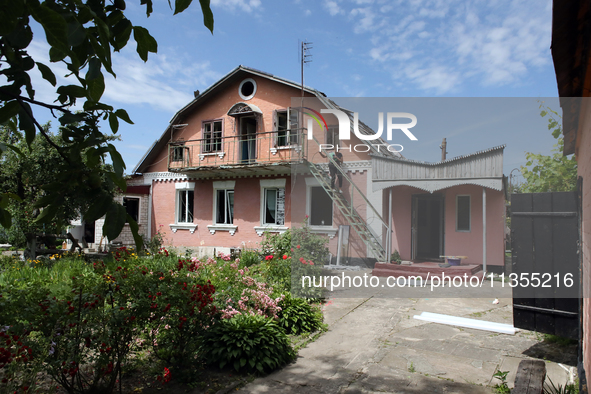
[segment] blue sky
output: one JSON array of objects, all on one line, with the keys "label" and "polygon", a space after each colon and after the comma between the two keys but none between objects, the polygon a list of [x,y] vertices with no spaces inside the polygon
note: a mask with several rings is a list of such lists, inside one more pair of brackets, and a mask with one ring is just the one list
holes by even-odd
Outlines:
[{"label": "blue sky", "polygon": [[[312,42],[312,62],[305,67],[305,84],[326,93],[330,97],[527,97],[540,98],[557,96],[556,81],[550,52],[551,34],[551,0],[318,0],[211,0],[216,25],[213,36],[203,25],[201,11],[197,1],[183,13],[173,16],[166,0],[155,0],[154,12],[148,19],[138,1],[127,1],[127,14],[134,24],[146,27],[159,43],[158,55],[150,54],[148,62],[144,64],[135,53],[135,43],[131,40],[129,46],[113,58],[117,79],[109,79],[102,101],[127,110],[135,124],[120,126],[122,141],[117,144],[127,164],[127,172],[131,171],[151,144],[162,134],[175,112],[193,99],[194,90],[203,90],[240,64],[300,82],[300,72],[298,42],[303,39]],[[515,129],[498,128],[499,139],[511,147],[510,166],[524,164],[523,150],[549,153],[554,141],[541,121],[540,129],[533,127],[516,133]],[[426,146],[409,158],[423,160],[439,156],[438,143],[446,134],[446,130],[425,130],[423,141],[431,141],[433,151],[425,152]],[[450,156],[467,154],[481,148],[478,139],[484,136],[476,132],[450,145]],[[38,31],[30,48],[35,60],[48,57],[43,33]],[[36,76],[37,99],[53,99],[53,88]],[[66,75],[65,69],[55,66],[58,75]],[[532,100],[534,117],[538,112],[536,101]],[[49,120],[49,115],[38,112],[40,119]]]}]

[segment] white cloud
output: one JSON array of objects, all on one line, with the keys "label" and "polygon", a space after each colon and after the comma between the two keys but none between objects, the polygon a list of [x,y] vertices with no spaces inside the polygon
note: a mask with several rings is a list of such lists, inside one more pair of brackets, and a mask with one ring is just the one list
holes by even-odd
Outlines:
[{"label": "white cloud", "polygon": [[342,10],[337,2],[333,0],[325,0],[324,2],[324,6],[328,11],[331,16],[335,16],[336,15],[341,14],[345,11]]},{"label": "white cloud", "polygon": [[[154,109],[173,113],[187,104],[194,98],[192,91],[197,90],[203,90],[222,76],[213,70],[209,62],[191,63],[189,59],[179,55],[150,54],[148,63],[144,63],[131,48],[125,48],[122,52],[113,54],[113,69],[118,77],[114,78],[103,69],[106,87],[101,101],[114,106],[143,104],[148,105]],[[50,67],[56,76],[57,80],[57,86],[78,83],[73,77],[65,78],[68,72],[63,63],[50,63],[48,59],[48,46],[47,42],[34,40],[27,49],[34,59]],[[56,88],[41,78],[41,74],[34,70],[31,75],[33,85],[36,91],[35,100],[51,103],[56,99]],[[78,102],[75,109],[81,109],[82,102]]]},{"label": "white cloud", "polygon": [[551,34],[551,0],[546,0],[542,3],[538,0],[497,0],[493,1],[473,0],[401,0],[394,6],[381,0],[352,0],[347,9],[344,2],[325,0],[325,6],[332,16],[346,12],[353,31],[358,34],[367,34],[370,46],[367,50],[368,58],[376,62],[376,66],[388,71],[397,82],[412,83],[422,89],[442,94],[458,88],[462,85],[475,84],[483,86],[499,86],[522,83],[530,78],[531,71],[547,65],[551,60],[549,53]]},{"label": "white cloud", "polygon": [[257,9],[261,8],[262,4],[260,0],[211,0],[211,5],[214,7],[218,7],[223,8],[227,10],[233,11],[240,10],[245,12],[250,13]]}]

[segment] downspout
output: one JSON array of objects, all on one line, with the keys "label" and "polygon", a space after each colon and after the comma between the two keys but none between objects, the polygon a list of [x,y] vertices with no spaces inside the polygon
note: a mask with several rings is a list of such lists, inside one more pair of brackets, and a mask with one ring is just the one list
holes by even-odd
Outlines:
[{"label": "downspout", "polygon": [[147,234],[148,240],[151,240],[152,236],[152,227],[151,229],[152,221],[152,211],[153,213],[152,205],[153,201],[152,200],[152,190],[153,180],[151,184],[150,183],[150,188],[148,200],[148,213],[147,218],[148,216],[147,230]]},{"label": "downspout", "polygon": [[486,216],[486,189],[487,188],[483,187],[482,192],[482,198],[483,230],[483,270],[484,274],[486,274],[487,264],[486,266],[487,258],[487,239]]},{"label": "downspout", "polygon": [[390,188],[389,192],[388,213],[388,224],[387,239],[386,262],[390,262],[390,260],[392,253],[392,192],[393,188]]}]

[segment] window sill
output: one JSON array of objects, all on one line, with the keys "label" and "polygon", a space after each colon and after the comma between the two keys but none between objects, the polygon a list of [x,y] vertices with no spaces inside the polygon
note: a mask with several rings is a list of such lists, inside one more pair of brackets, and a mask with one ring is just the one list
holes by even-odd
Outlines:
[{"label": "window sill", "polygon": [[221,160],[225,155],[225,152],[221,151],[223,152],[219,152],[203,153],[199,154],[199,157],[202,162],[204,160],[206,156],[213,156],[217,155]]},{"label": "window sill", "polygon": [[302,149],[301,145],[297,144],[296,145],[282,146],[274,147],[270,148],[270,152],[274,155],[280,150],[294,150],[299,151]]},{"label": "window sill", "polygon": [[217,231],[228,231],[233,236],[236,231],[238,226],[237,225],[223,224],[216,224],[212,225],[208,225],[207,227],[209,231],[212,235]]},{"label": "window sill", "polygon": [[189,223],[178,223],[176,224],[171,224],[169,225],[173,233],[176,233],[178,229],[184,230],[188,230],[193,234],[197,228],[198,226],[197,224]]},{"label": "window sill", "polygon": [[254,226],[254,230],[256,231],[258,236],[262,236],[264,232],[268,231],[269,232],[282,234],[289,229],[288,228],[288,227],[283,226],[271,225],[264,225],[262,226]]},{"label": "window sill", "polygon": [[317,225],[313,226],[309,226],[310,230],[310,232],[318,234],[324,234],[328,235],[330,239],[334,238],[338,230],[337,228],[333,228],[332,226],[326,226]]}]

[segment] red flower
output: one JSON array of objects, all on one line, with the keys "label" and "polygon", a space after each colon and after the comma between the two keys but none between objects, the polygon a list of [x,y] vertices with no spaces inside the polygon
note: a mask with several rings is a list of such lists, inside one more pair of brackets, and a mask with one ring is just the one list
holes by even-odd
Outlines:
[{"label": "red flower", "polygon": [[289,257],[287,255],[283,255],[283,259],[285,260]]},{"label": "red flower", "polygon": [[267,261],[273,259],[273,256],[271,255],[269,255],[265,257],[266,262]]},{"label": "red flower", "polygon": [[300,245],[295,246],[298,248],[296,249],[300,249]]}]

